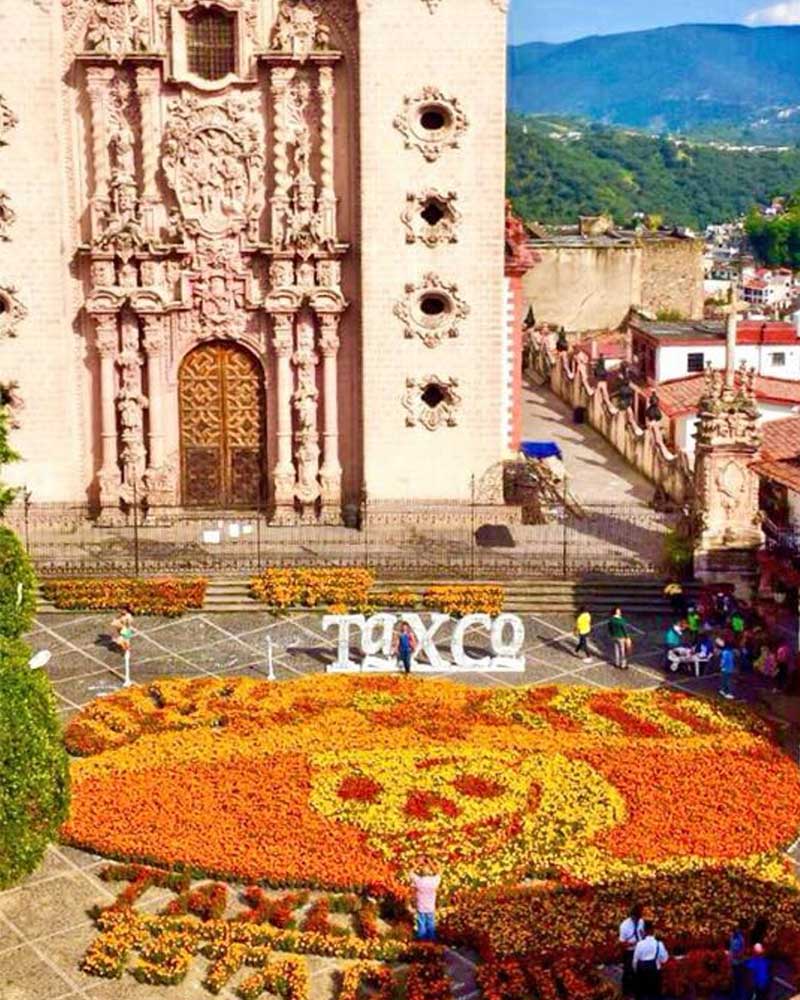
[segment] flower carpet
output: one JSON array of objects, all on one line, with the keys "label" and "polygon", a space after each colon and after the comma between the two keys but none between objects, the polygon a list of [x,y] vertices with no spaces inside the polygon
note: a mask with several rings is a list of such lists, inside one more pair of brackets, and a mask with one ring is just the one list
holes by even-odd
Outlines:
[{"label": "flower carpet", "polygon": [[[634,894],[653,910],[672,945],[694,952],[697,967],[719,969],[718,945],[731,920],[770,910],[776,946],[792,951],[800,921],[800,896],[784,852],[800,832],[800,770],[772,744],[767,727],[739,707],[723,706],[668,691],[599,691],[578,686],[484,690],[404,677],[343,678],[317,676],[278,685],[244,678],[167,679],[92,702],[71,719],[65,738],[74,760],[72,813],[61,834],[64,842],[125,863],[108,867],[106,878],[122,885],[115,902],[97,915],[99,934],[83,961],[86,972],[115,977],[128,968],[147,982],[180,983],[196,955],[209,961],[204,985],[214,993],[237,977],[243,998],[274,994],[297,1000],[309,996],[303,954],[342,959],[341,999],[391,994],[399,979],[409,1000],[450,996],[440,948],[413,943],[407,877],[424,856],[442,873],[441,934],[449,943],[471,945],[484,960],[478,978],[487,1000],[553,996],[604,997],[609,986],[592,968],[615,957],[614,930]],[[155,885],[174,893],[157,914],[140,909],[141,896]]]}]

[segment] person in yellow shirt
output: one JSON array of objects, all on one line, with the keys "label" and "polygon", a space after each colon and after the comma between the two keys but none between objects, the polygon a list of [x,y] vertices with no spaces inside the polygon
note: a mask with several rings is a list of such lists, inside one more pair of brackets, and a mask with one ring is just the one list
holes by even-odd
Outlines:
[{"label": "person in yellow shirt", "polygon": [[588,644],[588,640],[592,627],[592,621],[591,614],[585,606],[581,606],[576,619],[575,628],[575,634],[577,638],[577,646],[575,651],[576,655],[582,655],[583,660],[588,662],[591,658],[589,653]]}]

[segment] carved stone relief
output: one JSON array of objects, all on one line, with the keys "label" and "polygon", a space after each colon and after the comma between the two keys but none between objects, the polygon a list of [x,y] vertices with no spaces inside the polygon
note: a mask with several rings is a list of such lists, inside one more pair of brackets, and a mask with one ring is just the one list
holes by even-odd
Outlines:
[{"label": "carved stone relief", "polygon": [[468,121],[456,97],[447,97],[438,87],[426,86],[418,96],[405,98],[402,112],[394,120],[394,125],[404,136],[407,149],[417,148],[429,162],[437,160],[446,149],[459,147],[461,137],[468,127]]},{"label": "carved stone relief", "polygon": [[173,102],[165,133],[162,165],[169,184],[175,195],[184,224],[190,233],[217,237],[234,234],[246,229],[251,237],[257,238],[258,218],[263,202],[263,180],[264,158],[263,127],[256,98],[249,100],[235,93],[219,103],[205,103],[192,94]]},{"label": "carved stone relief", "polygon": [[456,391],[459,385],[458,379],[453,378],[443,379],[433,374],[419,378],[407,378],[405,394],[402,399],[402,405],[407,410],[406,425],[410,427],[420,424],[427,429],[432,431],[445,426],[455,427],[458,422],[458,411],[462,401],[460,396]]},{"label": "carved stone relief", "polygon": [[18,297],[18,290],[12,286],[0,286],[0,336],[16,337],[17,333],[17,326],[27,317],[27,310]]},{"label": "carved stone relief", "polygon": [[0,241],[10,241],[10,229],[16,218],[16,214],[12,208],[8,194],[4,191],[0,191]]},{"label": "carved stone relief", "polygon": [[84,41],[85,50],[100,54],[119,56],[131,53],[147,51],[150,46],[150,35],[149,26],[137,0],[96,0],[88,24]]},{"label": "carved stone relief", "polygon": [[448,337],[457,337],[459,333],[459,323],[469,315],[470,307],[457,295],[457,285],[443,282],[436,274],[428,273],[420,284],[406,284],[404,297],[394,305],[394,313],[403,325],[406,338],[420,337],[427,347],[435,347]]},{"label": "carved stone relief", "polygon": [[451,191],[444,194],[433,188],[416,193],[408,192],[406,206],[401,218],[406,230],[406,242],[412,244],[419,241],[430,247],[458,242],[458,228],[462,217],[456,206],[457,194]]},{"label": "carved stone relief", "polygon": [[18,118],[12,111],[4,99],[0,94],[0,145],[7,145],[7,134],[15,127],[18,122]]},{"label": "carved stone relief", "polygon": [[283,0],[279,9],[277,20],[273,29],[272,42],[273,49],[278,52],[289,54],[300,63],[304,63],[312,52],[328,49],[330,41],[330,30],[320,16],[319,5],[291,0]]}]

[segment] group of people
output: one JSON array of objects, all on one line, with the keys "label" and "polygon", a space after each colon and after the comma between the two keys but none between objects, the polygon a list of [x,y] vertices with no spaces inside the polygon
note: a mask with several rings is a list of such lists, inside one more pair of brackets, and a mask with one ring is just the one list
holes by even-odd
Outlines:
[{"label": "group of people", "polygon": [[737,670],[743,673],[753,672],[771,681],[775,690],[787,690],[792,672],[792,650],[787,639],[770,635],[754,610],[740,601],[727,589],[702,593],[696,602],[687,601],[680,585],[672,584],[666,589],[672,603],[674,619],[664,636],[665,666],[675,672],[688,665],[698,674],[717,663],[721,677],[720,694],[727,699],[733,699],[732,680]]},{"label": "group of people", "polygon": [[[698,675],[715,667],[720,671],[720,694],[727,699],[733,699],[732,680],[736,671],[756,673],[772,681],[774,689],[788,692],[800,675],[800,671],[794,669],[792,649],[787,639],[769,634],[754,609],[739,601],[728,589],[702,594],[694,604],[687,601],[680,585],[670,584],[665,590],[672,603],[674,617],[664,636],[664,666],[673,673],[686,668]],[[614,667],[627,670],[633,646],[630,625],[618,606],[607,624]],[[574,632],[576,640],[575,654],[586,662],[591,660],[589,642],[593,628],[592,615],[587,607],[581,606],[575,621]]]},{"label": "group of people", "polygon": [[[612,645],[614,666],[626,671],[632,650],[632,642],[631,629],[620,608],[616,607],[608,623],[608,632]],[[581,606],[575,621],[575,635],[577,639],[576,654],[586,662],[591,660],[588,642],[591,635],[593,626],[592,615],[586,606]]]},{"label": "group of people", "polygon": [[[657,935],[654,923],[645,919],[643,907],[637,903],[619,926],[619,940],[623,955],[622,993],[625,998],[633,997],[637,1000],[659,1000],[662,996],[662,969],[670,958],[667,948]],[[731,964],[732,977],[731,1000],[768,1000],[772,986],[772,964],[765,951],[764,941],[768,928],[765,919],[759,919],[750,929],[745,921],[740,921],[730,935],[727,949]]]}]

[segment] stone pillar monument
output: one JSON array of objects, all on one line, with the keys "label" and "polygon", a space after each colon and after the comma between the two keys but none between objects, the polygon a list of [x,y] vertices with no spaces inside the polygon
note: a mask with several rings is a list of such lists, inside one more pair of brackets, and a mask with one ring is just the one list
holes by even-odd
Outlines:
[{"label": "stone pillar monument", "polygon": [[695,553],[695,574],[705,582],[728,581],[741,585],[753,583],[757,570],[756,555],[764,540],[759,505],[759,478],[752,468],[760,449],[761,437],[755,389],[755,371],[742,365],[737,372],[734,367],[738,305],[733,301],[729,314],[726,370],[724,374],[709,369],[706,374],[706,388],[699,405],[695,468],[696,509],[699,533]]}]

